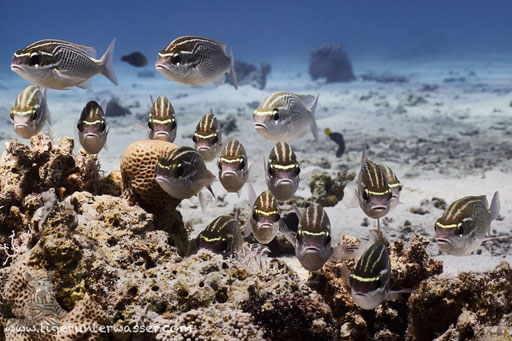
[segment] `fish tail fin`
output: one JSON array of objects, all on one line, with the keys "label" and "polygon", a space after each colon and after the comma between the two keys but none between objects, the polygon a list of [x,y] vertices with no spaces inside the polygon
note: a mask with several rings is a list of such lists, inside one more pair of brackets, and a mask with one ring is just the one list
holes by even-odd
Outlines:
[{"label": "fish tail fin", "polygon": [[495,220],[498,216],[499,215],[500,207],[499,193],[497,190],[494,194],[489,211],[490,211],[491,216],[491,220]]},{"label": "fish tail fin", "polygon": [[311,129],[312,132],[314,137],[315,142],[317,142],[319,141],[319,137],[317,124],[316,122],[315,113],[318,101],[319,96],[318,94],[310,110],[312,116]]},{"label": "fish tail fin", "polygon": [[230,57],[229,55],[230,61],[230,67],[229,74],[232,83],[236,90],[237,89],[238,89],[237,79],[234,66],[234,58],[231,47],[230,48]]},{"label": "fish tail fin", "polygon": [[105,76],[107,78],[113,83],[117,86],[119,83],[113,67],[113,60],[114,50],[116,39],[114,38],[110,44],[107,50],[100,60],[101,70],[102,68],[101,74]]}]

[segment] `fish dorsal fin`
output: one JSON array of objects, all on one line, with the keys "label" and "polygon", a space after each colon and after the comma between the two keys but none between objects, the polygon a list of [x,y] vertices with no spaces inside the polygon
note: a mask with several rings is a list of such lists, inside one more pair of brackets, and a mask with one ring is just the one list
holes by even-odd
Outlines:
[{"label": "fish dorsal fin", "polygon": [[364,165],[365,164],[367,160],[366,153],[366,144],[364,144],[363,147],[361,162],[361,169],[363,169]]},{"label": "fish dorsal fin", "polygon": [[151,102],[152,106],[153,106],[155,102],[151,94],[149,95]]},{"label": "fish dorsal fin", "polygon": [[84,46],[80,45],[76,45],[76,47],[82,50],[89,56],[92,58],[96,58],[96,50],[92,47]]},{"label": "fish dorsal fin", "polygon": [[311,95],[300,95],[296,94],[296,96],[300,99],[304,106],[310,108],[315,100],[315,96]]},{"label": "fish dorsal fin", "polygon": [[227,48],[227,44],[223,42],[216,42],[217,44],[224,52],[226,55]]},{"label": "fish dorsal fin", "polygon": [[494,194],[489,211],[491,215],[491,220],[495,220],[498,216],[500,211],[500,206],[499,193],[497,190]]}]

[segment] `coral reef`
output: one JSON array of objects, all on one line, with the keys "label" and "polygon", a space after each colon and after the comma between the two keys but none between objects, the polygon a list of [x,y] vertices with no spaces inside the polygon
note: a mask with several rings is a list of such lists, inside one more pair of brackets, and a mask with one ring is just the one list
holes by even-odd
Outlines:
[{"label": "coral reef", "polygon": [[310,199],[325,207],[329,207],[334,206],[343,199],[344,193],[344,189],[347,183],[353,181],[355,177],[354,173],[347,174],[346,170],[343,170],[338,173],[334,179],[329,176],[327,172],[324,172],[318,175],[314,175],[309,185],[312,195]]},{"label": "coral reef", "polygon": [[[395,300],[389,299],[385,301],[373,311],[362,310],[356,306],[351,297],[350,290],[344,281],[343,274],[343,263],[337,264],[327,263],[320,272],[313,273],[309,281],[312,287],[320,293],[332,310],[339,333],[339,338],[343,340],[359,340],[370,339],[379,340],[402,339],[406,333],[408,322],[407,314],[408,308],[405,294]],[[391,243],[389,250],[392,263],[391,290],[412,289],[418,287],[423,280],[442,272],[442,262],[431,259],[428,255],[426,249],[429,243],[429,239],[414,234],[408,247],[404,248],[403,241],[397,240]],[[354,238],[344,237],[342,242],[355,243]],[[353,261],[348,261],[347,265],[352,269],[355,265]]]},{"label": "coral reef", "polygon": [[[262,62],[259,69],[255,66],[251,64],[241,61],[235,60],[235,71],[237,78],[238,85],[250,85],[253,87],[261,90],[265,88],[267,75],[271,72],[271,68],[270,63]],[[230,78],[229,80],[230,84],[231,82]]]},{"label": "coral reef", "polygon": [[312,50],[309,65],[309,73],[313,80],[325,77],[326,83],[343,82],[351,81],[356,79],[352,69],[352,65],[349,57],[342,47],[339,45],[328,45]]}]

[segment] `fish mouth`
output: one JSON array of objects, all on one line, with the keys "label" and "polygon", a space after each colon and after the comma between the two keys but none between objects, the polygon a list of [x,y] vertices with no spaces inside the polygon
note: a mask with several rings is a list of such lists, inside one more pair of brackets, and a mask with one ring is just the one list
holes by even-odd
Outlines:
[{"label": "fish mouth", "polygon": [[290,179],[280,179],[278,180],[277,180],[276,184],[279,185],[290,185],[294,182]]},{"label": "fish mouth", "polygon": [[255,123],[253,124],[256,130],[262,129],[266,130],[267,128],[268,127],[264,124],[260,123]]},{"label": "fish mouth", "polygon": [[169,133],[164,131],[160,131],[155,133],[155,137],[161,136],[165,137],[169,136]]},{"label": "fish mouth", "polygon": [[272,229],[272,224],[268,223],[260,223],[259,225],[258,223],[257,229],[260,230],[265,230],[269,229],[268,230]]},{"label": "fish mouth", "polygon": [[20,70],[19,71],[23,70],[23,69],[20,65],[16,64],[11,64],[11,66],[10,67],[12,71]]},{"label": "fish mouth", "polygon": [[372,208],[373,211],[382,212],[387,210],[387,207],[383,205],[375,205],[376,206],[372,206],[371,210]]},{"label": "fish mouth", "polygon": [[97,136],[97,134],[89,133],[87,134],[85,134],[84,137],[87,138],[96,138]]},{"label": "fish mouth", "polygon": [[199,148],[198,146],[198,151],[209,151],[212,149],[208,146],[200,146]]},{"label": "fish mouth", "polygon": [[162,70],[170,71],[170,70],[165,64],[157,63],[155,66],[157,70],[163,69]]},{"label": "fish mouth", "polygon": [[224,171],[223,174],[223,176],[236,176],[236,172],[232,171]]},{"label": "fish mouth", "polygon": [[445,238],[436,238],[436,242],[439,244],[445,245],[449,245],[450,244],[450,240]]},{"label": "fish mouth", "polygon": [[310,246],[306,247],[305,247],[303,251],[305,253],[319,253],[320,251],[318,247]]},{"label": "fish mouth", "polygon": [[23,124],[19,123],[21,124],[16,124],[15,123],[14,128],[28,128],[28,125],[27,124]]}]

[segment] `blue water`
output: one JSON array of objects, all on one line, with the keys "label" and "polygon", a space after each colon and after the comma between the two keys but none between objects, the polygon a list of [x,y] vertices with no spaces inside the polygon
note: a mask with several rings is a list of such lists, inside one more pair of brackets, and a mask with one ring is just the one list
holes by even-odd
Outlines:
[{"label": "blue water", "polygon": [[0,27],[2,48],[0,54],[3,70],[7,70],[13,52],[35,41],[48,38],[56,38],[95,47],[100,56],[113,38],[117,36],[116,58],[138,49],[146,55],[151,63],[156,59],[156,54],[175,38],[184,35],[201,35],[230,44],[237,59],[253,62],[289,59],[306,63],[311,49],[326,43],[341,43],[353,58],[385,59],[434,58],[445,55],[460,56],[512,53],[512,1],[505,1],[358,1],[152,1],[23,1],[1,0],[0,5]]}]

